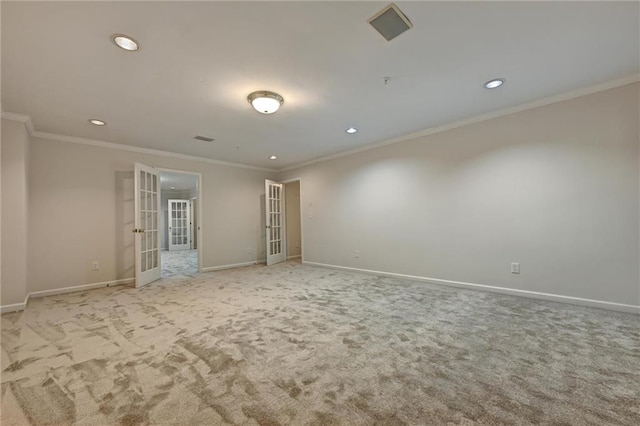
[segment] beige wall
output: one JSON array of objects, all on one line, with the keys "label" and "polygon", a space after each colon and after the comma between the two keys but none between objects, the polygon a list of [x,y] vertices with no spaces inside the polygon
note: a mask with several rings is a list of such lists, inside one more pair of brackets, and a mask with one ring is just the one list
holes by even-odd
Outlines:
[{"label": "beige wall", "polygon": [[[301,177],[305,261],[517,289],[640,306],[639,263],[639,85],[634,84],[383,147],[280,173],[278,179]],[[520,262],[521,275],[510,274],[510,262]]]},{"label": "beige wall", "polygon": [[285,184],[285,203],[287,243],[287,257],[301,256],[301,234],[300,211],[300,181],[294,181]]},{"label": "beige wall", "polygon": [[[78,144],[33,138],[31,156],[30,212],[31,246],[29,253],[30,270],[29,291],[38,291],[129,278],[134,276],[133,237],[133,164],[139,162],[155,167],[202,173],[203,215],[200,222],[204,234],[199,246],[204,255],[203,268],[265,259],[264,220],[261,203],[264,198],[264,178],[273,178],[273,174],[267,172],[96,147]],[[92,260],[100,261],[100,271],[91,271]]]},{"label": "beige wall", "polygon": [[27,197],[29,152],[29,137],[25,125],[21,122],[2,119],[1,137],[1,166],[2,204],[1,221],[2,235],[1,239],[2,263],[0,267],[0,305],[5,306],[24,302],[27,292],[27,223],[28,201]]}]

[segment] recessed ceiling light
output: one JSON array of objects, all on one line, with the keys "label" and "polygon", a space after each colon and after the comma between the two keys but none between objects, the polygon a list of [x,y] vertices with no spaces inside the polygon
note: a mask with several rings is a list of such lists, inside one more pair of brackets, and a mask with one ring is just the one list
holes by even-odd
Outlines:
[{"label": "recessed ceiling light", "polygon": [[276,155],[272,155],[268,158],[271,160],[276,160],[278,157]]},{"label": "recessed ceiling light", "polygon": [[114,34],[111,38],[114,43],[119,47],[125,50],[130,51],[135,51],[139,50],[139,45],[137,41],[130,37],[122,34]]},{"label": "recessed ceiling light", "polygon": [[282,96],[274,92],[262,90],[254,92],[248,95],[247,99],[252,105],[256,111],[265,114],[271,114],[276,112],[284,102],[284,100]]},{"label": "recessed ceiling light", "polygon": [[489,81],[484,84],[484,87],[487,89],[493,89],[497,88],[501,86],[505,83],[505,79],[501,78],[497,79],[494,79]]},{"label": "recessed ceiling light", "polygon": [[349,134],[354,134],[358,132],[358,129],[357,129],[353,127],[350,127],[344,131]]},{"label": "recessed ceiling light", "polygon": [[172,186],[169,188],[173,190],[176,188],[173,186]]},{"label": "recessed ceiling light", "polygon": [[94,125],[98,126],[102,126],[106,125],[106,122],[103,121],[98,119],[89,119],[89,122]]}]

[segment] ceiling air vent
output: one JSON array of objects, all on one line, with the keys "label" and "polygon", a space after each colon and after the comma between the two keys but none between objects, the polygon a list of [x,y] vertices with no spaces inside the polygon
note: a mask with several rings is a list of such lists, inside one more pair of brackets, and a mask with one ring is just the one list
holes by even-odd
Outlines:
[{"label": "ceiling air vent", "polygon": [[368,21],[387,41],[390,41],[407,30],[412,28],[412,24],[404,14],[395,4],[391,3]]},{"label": "ceiling air vent", "polygon": [[195,136],[194,139],[203,141],[207,142],[211,142],[214,141],[214,138],[198,135],[199,136]]}]

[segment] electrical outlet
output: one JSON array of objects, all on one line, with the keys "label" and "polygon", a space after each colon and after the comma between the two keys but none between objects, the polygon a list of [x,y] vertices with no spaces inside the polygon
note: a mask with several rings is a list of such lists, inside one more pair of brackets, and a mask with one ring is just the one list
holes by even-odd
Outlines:
[{"label": "electrical outlet", "polygon": [[511,263],[511,273],[514,274],[519,274],[520,272],[520,264],[515,262]]},{"label": "electrical outlet", "polygon": [[99,262],[97,261],[93,261],[92,264],[92,271],[96,271],[100,269]]},{"label": "electrical outlet", "polygon": [[360,256],[360,250],[355,250],[354,257],[354,258],[358,259]]}]

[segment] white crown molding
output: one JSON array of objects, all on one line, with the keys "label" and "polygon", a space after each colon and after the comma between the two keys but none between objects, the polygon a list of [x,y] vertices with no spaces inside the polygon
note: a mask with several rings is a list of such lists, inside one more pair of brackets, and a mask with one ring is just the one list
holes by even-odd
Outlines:
[{"label": "white crown molding", "polygon": [[313,266],[338,270],[361,273],[372,275],[391,277],[426,283],[474,290],[542,300],[592,307],[636,314],[640,314],[640,305],[631,305],[583,298],[546,293],[492,286],[481,284],[440,279],[395,273],[320,263],[307,261],[303,261],[302,263]]},{"label": "white crown molding", "polygon": [[276,169],[248,165],[212,159],[160,150],[153,149],[121,144],[92,139],[83,138],[44,132],[35,130],[31,117],[27,115],[2,111],[1,118],[9,120],[23,122],[27,129],[30,136],[38,138],[62,142],[74,143],[102,148],[119,150],[179,159],[219,165],[269,172],[275,172]]},{"label": "white crown molding", "polygon": [[51,133],[36,131],[30,135],[33,137],[62,142],[74,143],[102,148],[120,150],[139,153],[179,159],[211,164],[269,172],[275,172],[275,169],[260,167],[212,159],[177,153],[166,151],[121,144],[91,139],[62,135]]},{"label": "white crown molding", "polygon": [[16,121],[24,123],[30,136],[35,132],[35,130],[31,117],[27,115],[22,114],[18,114],[4,111],[2,111],[1,116],[2,119],[8,119],[6,120]]},{"label": "white crown molding", "polygon": [[422,137],[470,125],[513,114],[540,107],[615,88],[620,87],[640,81],[640,74],[633,74],[621,78],[589,86],[552,96],[543,98],[532,102],[464,119],[440,126],[430,128],[390,139],[380,142],[325,156],[304,162],[295,165],[277,169],[278,172],[285,172],[318,163],[386,146],[409,141]]},{"label": "white crown molding", "polygon": [[38,131],[34,128],[31,116],[2,111],[1,115],[3,119],[24,122],[30,136],[45,139],[127,151],[206,163],[269,172],[284,172],[346,156],[386,146],[409,141],[422,137],[474,124],[532,109],[615,88],[634,83],[640,82],[640,73],[629,75],[621,78],[585,87],[520,105],[472,117],[390,139],[377,143],[321,157],[279,169],[261,167],[206,158],[189,155],[98,140],[82,138]]}]

